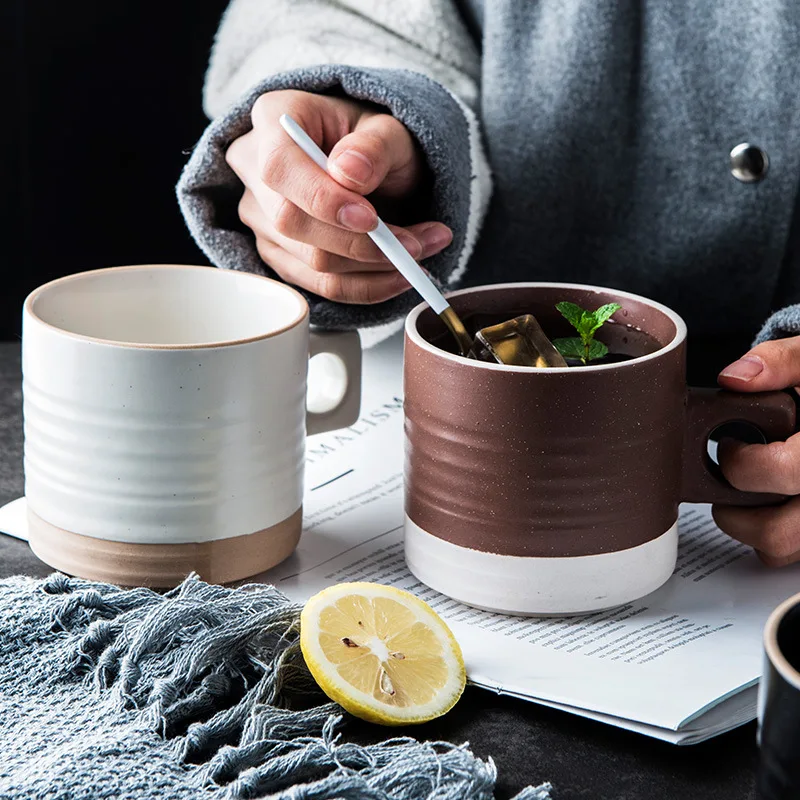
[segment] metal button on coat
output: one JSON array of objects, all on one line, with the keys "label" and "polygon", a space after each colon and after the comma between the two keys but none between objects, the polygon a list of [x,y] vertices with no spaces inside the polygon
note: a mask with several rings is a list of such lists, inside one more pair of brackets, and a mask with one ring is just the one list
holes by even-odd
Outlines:
[{"label": "metal button on coat", "polygon": [[765,150],[746,142],[737,145],[730,151],[731,173],[736,179],[742,182],[749,183],[761,181],[766,176],[769,166],[769,160]]}]

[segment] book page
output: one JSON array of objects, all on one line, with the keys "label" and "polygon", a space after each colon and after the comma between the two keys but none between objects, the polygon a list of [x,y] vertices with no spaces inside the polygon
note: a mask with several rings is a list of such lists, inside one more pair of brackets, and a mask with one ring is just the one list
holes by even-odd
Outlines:
[{"label": "book page", "polygon": [[440,595],[417,581],[406,568],[403,552],[401,342],[394,339],[366,354],[364,399],[360,421],[350,429],[309,439],[304,534],[296,554],[263,577],[300,602],[326,586],[343,581],[375,581],[410,590],[430,603],[450,624],[463,649],[470,679],[479,685],[519,696],[675,731],[692,726],[692,721],[730,696],[756,683],[761,673],[761,629],[773,607],[800,588],[800,567],[769,571],[748,548],[728,538],[714,524],[707,506],[686,504],[681,508],[678,566],[671,580],[657,592],[624,606],[594,614],[553,618],[514,617],[477,610]]},{"label": "book page", "polygon": [[0,533],[7,535],[26,541],[28,540],[27,521],[27,508],[24,496],[23,498],[18,498],[0,507]]},{"label": "book page", "polygon": [[506,692],[500,692],[519,699],[536,702],[543,705],[662,740],[676,745],[690,745],[702,742],[755,719],[757,711],[757,686],[751,686],[722,701],[691,723],[676,731],[589,710],[578,707]]}]

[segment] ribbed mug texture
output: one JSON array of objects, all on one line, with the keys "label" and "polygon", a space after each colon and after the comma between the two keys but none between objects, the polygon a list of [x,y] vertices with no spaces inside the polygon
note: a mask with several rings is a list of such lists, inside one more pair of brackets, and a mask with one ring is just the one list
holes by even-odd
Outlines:
[{"label": "ribbed mug texture", "polygon": [[405,367],[406,509],[411,521],[432,535],[467,548],[501,555],[560,557],[614,552],[643,544],[664,534],[677,521],[686,409],[685,328],[676,314],[636,296],[585,287],[520,285],[469,290],[452,296],[452,305],[465,320],[479,312],[508,316],[532,312],[552,337],[570,335],[554,304],[565,299],[591,309],[616,301],[624,307],[599,335],[614,351],[636,354],[642,329],[662,347],[641,359],[600,367],[537,370],[503,367],[458,358],[437,346],[450,346],[441,322],[428,310],[414,313],[407,326]]}]

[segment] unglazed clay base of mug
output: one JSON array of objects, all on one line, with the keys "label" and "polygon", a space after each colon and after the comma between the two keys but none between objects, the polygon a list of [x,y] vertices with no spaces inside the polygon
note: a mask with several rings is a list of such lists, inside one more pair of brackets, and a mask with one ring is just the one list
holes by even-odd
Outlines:
[{"label": "unglazed clay base of mug", "polygon": [[678,536],[677,522],[663,534],[643,544],[623,550],[592,555],[565,557],[525,557],[494,554],[456,545],[426,532],[406,516],[405,529],[405,556],[410,571],[426,585],[454,599],[474,607],[501,613],[536,616],[561,615],[592,612],[614,607],[640,598],[657,589],[669,579],[675,568]]},{"label": "unglazed clay base of mug", "polygon": [[286,559],[296,548],[302,529],[302,508],[281,522],[251,534],[204,542],[169,544],[138,544],[112,541],[81,535],[58,528],[46,522],[33,512],[28,512],[30,546],[36,555],[47,564],[68,574],[126,586],[172,587],[193,571],[209,583],[230,583],[261,573]]}]

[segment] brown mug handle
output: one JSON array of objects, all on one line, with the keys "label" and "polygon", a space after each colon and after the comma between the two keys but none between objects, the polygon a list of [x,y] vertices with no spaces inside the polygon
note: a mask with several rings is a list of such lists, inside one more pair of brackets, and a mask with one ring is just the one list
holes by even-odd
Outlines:
[{"label": "brown mug handle", "polygon": [[687,421],[684,443],[682,488],[681,501],[744,506],[773,504],[784,500],[786,496],[737,490],[725,479],[719,466],[713,462],[707,451],[709,437],[715,429],[724,424],[736,422],[748,423],[760,430],[767,442],[781,441],[796,433],[797,413],[797,402],[789,392],[779,391],[749,394],[713,389],[690,388],[688,396]]}]

